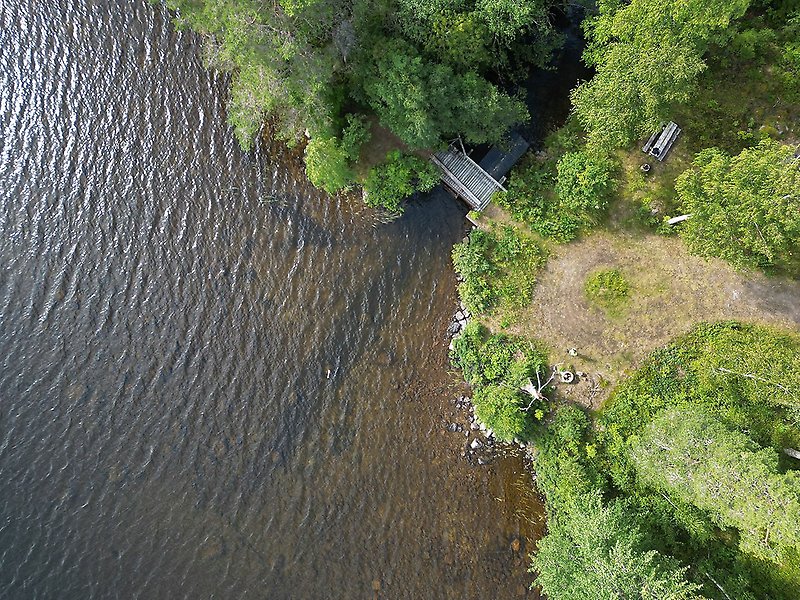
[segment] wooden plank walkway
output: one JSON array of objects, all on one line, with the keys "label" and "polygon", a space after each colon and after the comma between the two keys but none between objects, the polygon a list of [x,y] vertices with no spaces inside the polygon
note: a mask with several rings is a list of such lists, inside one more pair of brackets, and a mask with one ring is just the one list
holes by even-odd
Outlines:
[{"label": "wooden plank walkway", "polygon": [[451,147],[446,151],[437,152],[431,157],[431,161],[440,169],[442,182],[464,200],[475,210],[482,211],[489,203],[494,193],[501,190],[505,191],[502,185],[468,156],[462,152]]}]

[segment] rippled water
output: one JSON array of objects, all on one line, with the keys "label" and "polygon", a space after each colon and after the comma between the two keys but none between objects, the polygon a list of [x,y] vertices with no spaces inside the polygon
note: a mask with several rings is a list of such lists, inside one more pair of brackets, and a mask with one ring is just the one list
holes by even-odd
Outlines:
[{"label": "rippled water", "polygon": [[227,79],[202,68],[196,35],[175,32],[165,11],[140,2],[0,0],[0,133],[0,598],[508,598],[522,596],[529,577],[509,541],[531,529],[519,510],[536,506],[516,458],[477,468],[461,458],[464,435],[446,433],[454,376],[447,372],[444,331],[455,300],[448,250],[463,234],[463,207],[441,193],[413,205],[404,219],[382,226],[360,203],[323,198],[298,176],[296,160],[265,144],[249,155],[239,151],[224,120]]}]

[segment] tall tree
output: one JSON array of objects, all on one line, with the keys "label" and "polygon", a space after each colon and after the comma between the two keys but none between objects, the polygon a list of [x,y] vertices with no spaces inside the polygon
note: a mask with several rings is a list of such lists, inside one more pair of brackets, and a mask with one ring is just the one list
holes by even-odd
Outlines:
[{"label": "tall tree", "polygon": [[558,514],[548,522],[548,534],[539,541],[537,553],[533,556],[531,570],[537,573],[535,582],[551,600],[686,600],[702,598],[697,593],[698,587],[684,580],[685,568],[680,568],[677,562],[643,546],[644,536],[631,520],[622,501],[612,501],[608,506],[604,506],[599,493],[582,495],[570,510]]},{"label": "tall tree", "polygon": [[780,563],[790,551],[800,551],[800,479],[797,472],[778,473],[778,454],[773,449],[760,449],[744,434],[731,430],[718,420],[696,408],[691,410],[674,408],[665,411],[653,420],[642,437],[630,450],[630,457],[642,482],[661,490],[678,499],[706,511],[719,526],[739,529],[741,548],[759,558]]},{"label": "tall tree", "polygon": [[587,132],[590,144],[608,149],[624,146],[632,140],[650,134],[668,114],[671,104],[691,99],[697,77],[705,68],[703,57],[710,40],[727,28],[732,20],[741,17],[747,8],[750,0],[633,0],[629,3],[612,0],[600,0],[598,16],[586,23],[589,44],[584,55],[586,62],[597,69],[595,77],[574,90],[572,97],[575,112]]},{"label": "tall tree", "polygon": [[447,65],[429,61],[411,45],[401,40],[395,40],[375,49],[376,61],[373,69],[367,70],[363,86],[369,103],[383,122],[410,146],[423,148],[434,146],[445,139],[462,133],[467,140],[476,143],[498,142],[512,125],[525,120],[527,115],[524,105],[501,91],[482,77],[472,72],[460,74]]},{"label": "tall tree", "polygon": [[699,255],[720,257],[741,268],[777,266],[796,273],[800,268],[800,160],[796,159],[792,148],[773,141],[764,141],[757,146],[743,150],[739,155],[732,157],[717,148],[706,149],[696,156],[692,167],[680,176],[675,185],[684,211],[692,215],[681,230],[690,249]]}]

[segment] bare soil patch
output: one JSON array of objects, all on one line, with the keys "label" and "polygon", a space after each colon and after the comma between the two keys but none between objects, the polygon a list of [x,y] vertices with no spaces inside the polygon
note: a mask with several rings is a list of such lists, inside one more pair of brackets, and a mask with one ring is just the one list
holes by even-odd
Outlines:
[{"label": "bare soil patch", "polygon": [[[554,248],[546,267],[539,275],[532,302],[506,331],[542,340],[550,347],[552,360],[582,373],[577,384],[559,386],[559,393],[594,409],[598,408],[615,384],[652,351],[691,329],[698,322],[732,319],[762,323],[796,330],[800,329],[800,282],[768,277],[759,273],[741,273],[719,260],[706,260],[689,254],[680,239],[647,234],[599,231],[581,240]],[[630,283],[629,298],[619,314],[611,317],[587,301],[584,288],[587,277],[601,267],[619,269]],[[573,348],[578,352],[574,357],[567,352]],[[496,331],[498,323],[490,323]]]}]

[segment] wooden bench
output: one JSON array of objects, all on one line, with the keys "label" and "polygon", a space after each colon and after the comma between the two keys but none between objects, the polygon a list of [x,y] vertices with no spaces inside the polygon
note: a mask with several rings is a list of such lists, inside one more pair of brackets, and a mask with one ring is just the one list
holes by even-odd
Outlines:
[{"label": "wooden bench", "polygon": [[654,133],[648,140],[642,148],[643,152],[654,157],[659,161],[663,161],[680,133],[682,131],[675,122],[670,121],[662,131]]}]

